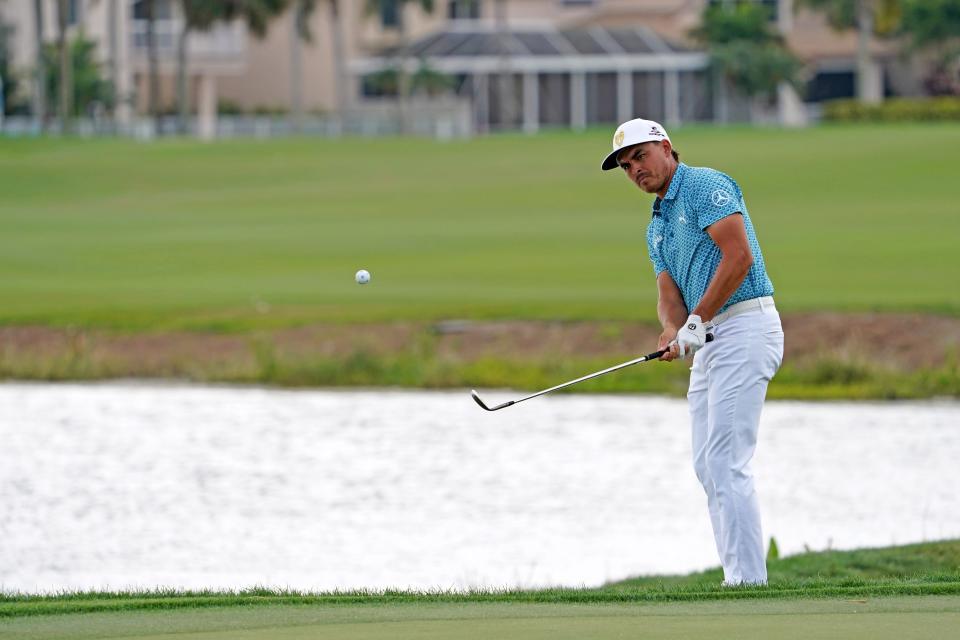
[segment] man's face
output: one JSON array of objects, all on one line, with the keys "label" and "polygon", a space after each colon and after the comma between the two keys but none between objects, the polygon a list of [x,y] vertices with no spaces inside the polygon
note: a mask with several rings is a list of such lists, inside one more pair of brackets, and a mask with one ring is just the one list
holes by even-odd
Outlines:
[{"label": "man's face", "polygon": [[668,141],[642,143],[622,150],[618,156],[618,164],[635,184],[645,192],[654,193],[661,191],[672,173],[674,161],[671,154],[671,147]]}]

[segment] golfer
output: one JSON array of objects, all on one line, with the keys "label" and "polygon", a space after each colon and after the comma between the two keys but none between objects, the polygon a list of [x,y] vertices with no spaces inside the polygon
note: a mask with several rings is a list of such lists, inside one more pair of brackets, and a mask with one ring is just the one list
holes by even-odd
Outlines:
[{"label": "golfer", "polygon": [[[670,348],[661,360],[693,358],[688,394],[692,428],[692,447],[695,472],[704,488],[716,544],[727,585],[766,584],[767,577],[760,512],[751,469],[761,411],[769,381],[782,363],[783,331],[772,296],[774,292],[740,187],[729,176],[710,168],[684,165],[660,123],[637,118],[618,126],[613,138],[613,150],[602,162],[603,171],[620,167],[631,181],[647,193],[656,194],[646,239],[658,286],[658,316],[663,329],[657,349]],[[708,331],[716,337],[712,342],[705,341]]]}]

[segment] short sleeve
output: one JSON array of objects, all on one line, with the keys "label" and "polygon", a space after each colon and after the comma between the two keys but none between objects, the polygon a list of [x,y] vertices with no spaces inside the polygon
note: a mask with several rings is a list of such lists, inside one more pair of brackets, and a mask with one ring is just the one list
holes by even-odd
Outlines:
[{"label": "short sleeve", "polygon": [[727,176],[717,171],[710,171],[705,173],[698,182],[693,194],[693,205],[698,217],[698,226],[703,230],[718,221],[730,215],[744,210],[741,192],[736,182]]},{"label": "short sleeve", "polygon": [[647,243],[649,256],[654,268],[655,276],[659,276],[659,274],[667,269],[666,265],[662,257],[663,225],[662,218],[654,217],[650,223],[647,230]]}]

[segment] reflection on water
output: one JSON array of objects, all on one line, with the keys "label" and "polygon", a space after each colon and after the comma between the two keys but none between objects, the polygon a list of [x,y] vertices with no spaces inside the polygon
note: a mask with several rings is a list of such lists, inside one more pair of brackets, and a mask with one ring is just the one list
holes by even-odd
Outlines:
[{"label": "reflection on water", "polygon": [[[619,396],[557,396],[540,398],[494,414],[483,413],[465,392],[305,391],[109,383],[96,385],[3,384],[0,396],[0,589],[25,591],[138,587],[239,588],[256,585],[316,590],[363,588],[460,588],[470,586],[594,585],[636,574],[684,572],[717,564],[703,495],[691,469],[686,406],[684,400]],[[960,536],[960,477],[956,472],[960,441],[960,404],[951,402],[878,404],[770,402],[765,410],[756,465],[766,535],[776,535],[781,552],[900,543]],[[490,391],[483,396],[497,403],[515,394]]]}]

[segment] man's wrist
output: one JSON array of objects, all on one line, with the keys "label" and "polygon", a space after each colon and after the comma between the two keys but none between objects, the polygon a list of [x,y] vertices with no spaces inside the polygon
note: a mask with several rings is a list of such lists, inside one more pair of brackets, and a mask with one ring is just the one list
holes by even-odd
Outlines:
[{"label": "man's wrist", "polygon": [[695,315],[699,317],[702,323],[707,323],[712,320],[712,319],[715,314],[708,312],[698,307],[690,314]]}]

